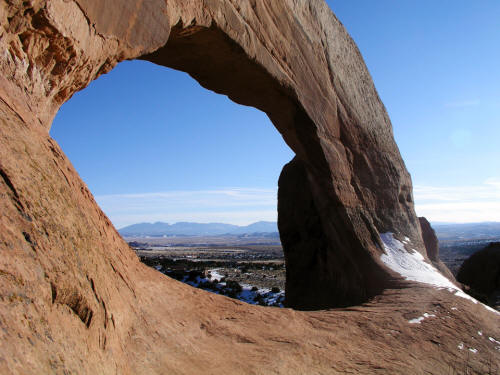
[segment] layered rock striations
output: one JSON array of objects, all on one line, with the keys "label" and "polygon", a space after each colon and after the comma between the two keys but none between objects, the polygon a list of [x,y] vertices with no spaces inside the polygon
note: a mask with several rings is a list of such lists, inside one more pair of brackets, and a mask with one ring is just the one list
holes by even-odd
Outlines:
[{"label": "layered rock striations", "polygon": [[439,256],[439,241],[436,234],[434,230],[428,221],[425,217],[418,217],[419,221],[425,248],[428,258],[437,269],[450,280],[455,281],[455,278],[451,272],[445,264],[441,260]]},{"label": "layered rock striations", "polygon": [[[498,350],[488,337],[499,340],[499,318],[480,305],[459,297],[449,291],[414,282],[380,259],[386,251],[379,234],[390,232],[408,245],[395,251],[397,261],[417,250],[425,263],[427,258],[413,204],[411,182],[393,138],[390,122],[355,44],[323,1],[148,0],[117,0],[111,4],[94,0],[4,1],[0,1],[0,281],[0,372],[5,374],[36,373],[112,374],[219,373],[443,373],[467,360],[467,366],[476,374],[498,360]],[[289,305],[305,310],[361,304],[347,309],[308,312],[255,307],[192,289],[143,266],[104,215],[62,151],[47,133],[60,105],[122,60],[139,58],[187,72],[204,87],[266,112],[296,156],[280,177],[279,226],[288,266],[287,289]]]}]

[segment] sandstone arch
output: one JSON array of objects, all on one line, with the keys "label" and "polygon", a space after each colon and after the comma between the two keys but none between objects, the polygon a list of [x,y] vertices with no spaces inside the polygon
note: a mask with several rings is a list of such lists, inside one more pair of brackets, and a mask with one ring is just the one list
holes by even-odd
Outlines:
[{"label": "sandstone arch", "polygon": [[[411,182],[393,139],[390,122],[356,46],[323,1],[234,1],[230,0],[150,1],[119,0],[111,6],[96,0],[0,1],[0,130],[0,246],[1,252],[0,369],[7,374],[31,370],[41,373],[153,373],[234,372],[234,368],[249,373],[261,370],[285,373],[349,371],[372,373],[372,366],[390,372],[443,371],[460,356],[456,353],[457,326],[470,336],[480,327],[500,337],[498,318],[470,302],[445,328],[432,321],[423,330],[411,331],[407,319],[431,308],[450,313],[457,299],[447,291],[406,283],[379,260],[383,252],[379,234],[390,231],[409,238],[415,249],[425,254],[418,223],[413,208]],[[304,309],[359,303],[378,294],[369,304],[341,311],[301,312],[250,307],[186,287],[145,268],[122,241],[60,149],[48,136],[51,120],[62,103],[96,77],[110,70],[119,60],[141,58],[188,72],[203,85],[240,103],[254,106],[266,112],[297,156],[280,177],[280,227],[292,272],[301,272],[292,263],[305,259],[294,255],[307,250],[306,260],[315,277],[290,287],[306,292],[326,282],[328,289],[307,301],[293,300],[291,304]],[[440,327],[440,356],[434,356],[435,327]],[[484,353],[497,354],[487,341],[473,344]],[[487,356],[473,358],[469,364],[479,372]],[[382,346],[386,348],[379,358],[370,354]]]},{"label": "sandstone arch", "polygon": [[[288,144],[298,154],[297,159],[302,160],[306,170],[300,180],[309,181],[315,187],[309,187],[309,182],[302,186],[303,194],[308,194],[313,188],[312,199],[317,199],[317,205],[335,206],[322,212],[323,218],[315,228],[329,245],[328,250],[322,250],[329,259],[324,263],[307,263],[307,269],[314,278],[314,284],[287,282],[288,305],[297,308],[314,309],[356,304],[375,294],[388,285],[387,276],[372,259],[372,255],[367,248],[374,248],[378,243],[377,229],[368,220],[362,223],[366,228],[359,228],[359,222],[353,223],[351,216],[362,216],[367,214],[356,212],[361,204],[357,204],[352,213],[339,212],[338,207],[344,206],[335,187],[346,182],[332,181],[335,177],[326,155],[333,141],[345,156],[350,145],[341,146],[341,141],[336,139],[335,134],[324,134],[324,146],[313,118],[300,101],[297,88],[290,82],[278,80],[257,61],[248,60],[248,53],[219,28],[213,25],[208,27],[196,26],[183,27],[178,23],[172,30],[167,44],[153,53],[140,57],[152,62],[187,72],[203,86],[216,92],[227,95],[235,102],[256,107],[267,113]],[[290,215],[288,211],[280,215],[280,231],[283,238],[291,236],[295,238],[297,232],[303,232],[307,218],[293,222],[286,222]],[[335,107],[340,106],[334,95],[329,102],[323,99],[309,98],[308,102],[315,103],[324,101],[323,108],[335,108],[324,121],[334,122],[324,126],[341,127],[341,116]],[[300,191],[297,197],[280,194],[279,213],[294,205],[302,197]],[[299,280],[305,269],[295,271],[294,263],[304,263],[287,256],[289,280]],[[300,252],[314,258],[319,255],[313,244],[302,245]],[[357,229],[372,233],[373,237],[367,239],[367,244],[362,244],[356,236]],[[283,192],[287,185],[296,186],[298,181],[285,179],[287,175],[283,173],[280,183]],[[285,252],[289,254],[295,251],[292,239],[290,246],[286,240]],[[275,69],[281,75],[290,73],[280,71],[273,60],[270,70]],[[330,276],[317,277],[323,267]],[[348,162],[341,157],[334,164],[342,165]],[[312,88],[308,95],[316,95],[317,88]],[[301,299],[305,294],[312,297],[307,301]],[[284,57],[292,48],[282,52]],[[312,58],[312,50],[309,54],[306,58]],[[380,126],[391,126],[388,122]],[[334,264],[343,264],[336,268]]]}]

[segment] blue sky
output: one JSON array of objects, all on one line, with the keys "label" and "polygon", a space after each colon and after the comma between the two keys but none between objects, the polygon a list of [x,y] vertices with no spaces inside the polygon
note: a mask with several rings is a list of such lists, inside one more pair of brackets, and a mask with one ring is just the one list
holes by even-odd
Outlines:
[{"label": "blue sky", "polygon": [[[56,116],[51,134],[62,147],[107,214],[117,227],[141,221],[215,221],[244,224],[259,220],[276,220],[276,182],[282,167],[293,155],[265,115],[254,109],[237,105],[226,98],[203,89],[188,75],[144,62],[123,62],[110,73],[100,78],[65,104]],[[491,220],[500,221],[500,63],[500,0],[465,1],[338,0],[327,1],[358,45],[391,118],[397,143],[413,179],[417,212],[433,221],[465,222]]]}]

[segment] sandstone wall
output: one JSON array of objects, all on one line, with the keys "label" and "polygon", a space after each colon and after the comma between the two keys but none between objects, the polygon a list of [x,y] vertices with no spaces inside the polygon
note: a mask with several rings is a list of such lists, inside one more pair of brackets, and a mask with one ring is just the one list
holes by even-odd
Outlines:
[{"label": "sandstone wall", "polygon": [[[229,96],[235,102],[256,107],[266,112],[285,140],[304,164],[324,237],[331,248],[338,249],[349,266],[346,270],[357,269],[359,276],[355,285],[343,282],[338,293],[347,294],[356,288],[359,300],[374,294],[382,282],[373,279],[374,273],[388,285],[392,279],[385,268],[377,263],[382,248],[378,234],[389,231],[411,238],[415,248],[425,254],[413,206],[411,181],[394,141],[390,122],[357,48],[343,27],[323,1],[266,2],[210,1],[118,1],[112,5],[92,0],[65,1],[55,0],[45,3],[40,1],[4,4],[3,33],[4,55],[0,63],[6,76],[4,101],[29,123],[37,123],[46,131],[60,105],[74,93],[124,59],[140,58],[188,72],[204,87]],[[333,298],[327,305],[341,305]],[[339,274],[335,278],[348,279],[349,275]],[[300,228],[306,224],[297,222]]]}]

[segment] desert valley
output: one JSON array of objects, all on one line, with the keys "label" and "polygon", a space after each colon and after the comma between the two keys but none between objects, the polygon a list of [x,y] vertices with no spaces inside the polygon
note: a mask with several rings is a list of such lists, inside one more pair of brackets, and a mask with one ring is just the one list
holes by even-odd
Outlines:
[{"label": "desert valley", "polygon": [[[124,238],[135,251],[143,263],[169,276],[193,286],[219,294],[226,295],[253,304],[284,307],[285,295],[285,260],[278,233],[272,231],[276,228],[274,222],[258,228],[264,232],[251,232],[253,228],[238,228],[238,234],[223,233],[227,228],[219,229],[220,233],[215,235],[209,228],[218,224],[183,223],[185,228],[172,230],[165,223],[162,232],[161,223],[157,223],[154,230],[144,223],[142,228],[135,226],[126,227],[120,231]],[[486,247],[491,243],[500,242],[500,223],[444,224],[436,224],[436,235],[439,242],[439,257],[456,278],[465,260]],[[498,258],[490,257],[493,275],[489,283],[496,297],[493,301],[480,297],[483,302],[500,311],[500,287],[497,282],[498,266]],[[238,292],[226,287],[227,280],[236,286]],[[479,280],[483,275],[477,274],[472,276]],[[480,273],[487,272],[484,265]],[[130,233],[137,235],[129,237]],[[278,295],[279,301],[274,300]]]}]

